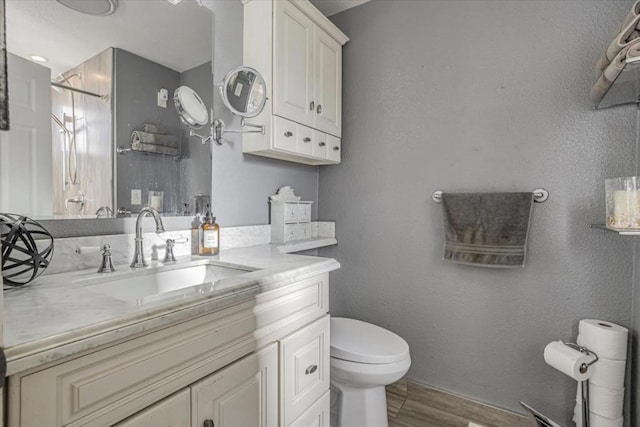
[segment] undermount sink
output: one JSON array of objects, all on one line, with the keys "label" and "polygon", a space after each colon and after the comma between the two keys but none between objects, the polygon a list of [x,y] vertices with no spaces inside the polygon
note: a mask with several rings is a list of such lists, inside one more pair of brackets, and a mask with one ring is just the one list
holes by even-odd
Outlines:
[{"label": "undermount sink", "polygon": [[80,279],[87,282],[86,289],[127,302],[135,302],[139,305],[145,304],[172,296],[189,296],[213,291],[220,280],[249,272],[254,270],[241,267],[232,267],[216,265],[209,262],[198,261],[182,265],[168,265],[156,267],[149,267],[145,269],[104,274],[97,278]]}]

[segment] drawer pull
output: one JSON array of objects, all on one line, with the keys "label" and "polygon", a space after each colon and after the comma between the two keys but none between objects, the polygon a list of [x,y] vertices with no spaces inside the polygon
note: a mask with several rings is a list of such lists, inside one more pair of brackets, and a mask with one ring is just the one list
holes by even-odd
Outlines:
[{"label": "drawer pull", "polygon": [[327,144],[324,142],[319,142],[319,144],[317,144],[321,147],[323,147]]},{"label": "drawer pull", "polygon": [[307,143],[311,141],[311,138],[308,137],[304,137],[306,138],[303,138],[303,140],[306,144]]},{"label": "drawer pull", "polygon": [[208,419],[203,422],[203,427],[215,427],[214,421],[209,419]]},{"label": "drawer pull", "polygon": [[293,135],[293,133],[289,131],[288,131],[284,133],[284,136],[287,137],[292,137]]},{"label": "drawer pull", "polygon": [[339,151],[340,149],[340,147],[336,146],[334,146],[333,149],[335,151]]},{"label": "drawer pull", "polygon": [[315,365],[311,365],[305,369],[305,375],[309,375],[315,373],[318,367],[318,366],[314,364]]}]

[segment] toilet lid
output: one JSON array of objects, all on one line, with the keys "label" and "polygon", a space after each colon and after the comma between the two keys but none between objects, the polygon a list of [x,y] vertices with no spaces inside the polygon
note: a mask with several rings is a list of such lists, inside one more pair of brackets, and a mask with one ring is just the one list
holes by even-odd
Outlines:
[{"label": "toilet lid", "polygon": [[409,347],[406,341],[392,332],[369,323],[353,319],[331,317],[331,323],[330,340],[331,344],[329,356],[348,361],[373,364],[384,364],[402,361],[409,356]]}]

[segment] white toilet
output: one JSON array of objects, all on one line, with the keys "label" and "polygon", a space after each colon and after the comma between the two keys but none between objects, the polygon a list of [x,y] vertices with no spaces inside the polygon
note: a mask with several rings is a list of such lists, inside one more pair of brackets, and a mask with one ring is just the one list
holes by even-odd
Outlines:
[{"label": "white toilet", "polygon": [[331,318],[330,345],[331,409],[331,427],[388,427],[385,386],[402,378],[409,369],[411,362],[408,344],[404,339],[385,329],[359,320],[344,318]]}]

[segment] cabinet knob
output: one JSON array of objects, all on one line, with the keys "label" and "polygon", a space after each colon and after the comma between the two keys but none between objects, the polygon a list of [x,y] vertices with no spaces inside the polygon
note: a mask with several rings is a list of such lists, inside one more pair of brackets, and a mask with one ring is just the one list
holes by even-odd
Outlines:
[{"label": "cabinet knob", "polygon": [[317,144],[321,147],[323,147],[327,144],[324,142],[319,142],[319,144]]},{"label": "cabinet knob", "polygon": [[213,420],[208,419],[203,422],[203,427],[215,427],[214,422]]},{"label": "cabinet knob", "polygon": [[312,112],[315,108],[315,104],[312,100],[310,103],[310,109]]},{"label": "cabinet knob", "polygon": [[311,138],[308,137],[304,137],[306,138],[303,138],[303,140],[306,144],[307,143],[311,141]]},{"label": "cabinet knob", "polygon": [[314,364],[315,365],[311,365],[305,369],[305,375],[309,375],[314,373],[318,368],[318,366]]},{"label": "cabinet knob", "polygon": [[284,133],[284,136],[287,137],[292,137],[293,135],[293,133],[289,131],[288,131]]},{"label": "cabinet knob", "polygon": [[320,105],[318,105],[316,110],[317,112],[317,114],[321,114],[322,112],[322,106]]},{"label": "cabinet knob", "polygon": [[333,149],[335,151],[339,151],[340,149],[340,147],[338,146],[334,146]]}]

